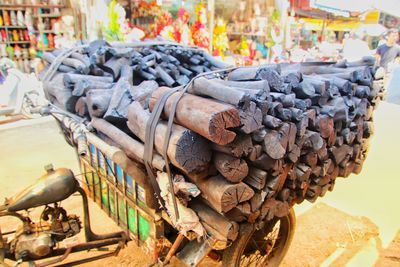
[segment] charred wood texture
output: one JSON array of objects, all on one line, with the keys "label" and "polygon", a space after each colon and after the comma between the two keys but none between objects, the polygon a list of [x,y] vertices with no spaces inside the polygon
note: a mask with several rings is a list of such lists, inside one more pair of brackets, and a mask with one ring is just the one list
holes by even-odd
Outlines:
[{"label": "charred wood texture", "polygon": [[[373,67],[373,59],[367,57],[354,62],[342,61],[334,64],[313,62],[298,64],[273,64],[240,68],[204,73],[228,67],[201,50],[168,44],[154,44],[143,46],[127,44],[123,47],[114,47],[103,41],[96,41],[80,52],[73,53],[61,62],[54,77],[43,84],[51,103],[91,120],[92,125],[102,139],[119,147],[130,159],[143,165],[144,145],[146,126],[157,103],[167,93],[172,93],[166,101],[157,124],[154,139],[154,153],[152,163],[154,169],[164,171],[166,167],[162,155],[167,131],[167,120],[173,119],[171,137],[167,147],[167,155],[174,173],[180,173],[197,185],[201,192],[200,197],[187,203],[198,215],[207,233],[227,243],[234,240],[238,234],[238,223],[253,222],[285,216],[292,205],[306,200],[313,201],[334,188],[336,178],[361,172],[368,150],[370,137],[373,133],[373,111],[384,95],[382,71]],[[54,64],[61,50],[43,54],[44,61]]]}]

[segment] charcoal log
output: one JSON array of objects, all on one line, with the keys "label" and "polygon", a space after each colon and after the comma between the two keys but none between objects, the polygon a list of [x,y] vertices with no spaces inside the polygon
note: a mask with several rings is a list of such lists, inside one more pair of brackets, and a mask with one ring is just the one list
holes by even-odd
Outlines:
[{"label": "charcoal log", "polygon": [[[206,169],[211,159],[211,152],[208,142],[200,136],[193,132],[179,125],[173,125],[167,150],[167,154],[172,164],[186,173],[193,173],[200,172]],[[150,117],[150,113],[142,108],[138,102],[133,102],[128,109],[128,127],[136,136],[144,142],[145,138],[146,125]],[[156,151],[161,154],[163,153],[163,149],[167,128],[167,123],[160,121],[157,125],[155,133],[155,138],[154,143]]]},{"label": "charcoal log", "polygon": [[[113,140],[117,145],[121,149],[126,153],[128,157],[139,162],[144,163],[144,144],[134,139],[113,125],[106,121],[102,119],[96,118],[92,118],[91,125],[98,131],[104,134]],[[152,162],[152,166],[158,170],[165,171],[165,162],[163,158],[158,154],[154,152]]]},{"label": "charcoal log", "polygon": [[208,178],[194,181],[201,191],[202,192],[202,196],[211,207],[218,212],[222,212],[225,213],[237,206],[238,204],[246,201],[252,198],[255,192],[248,186],[242,182],[233,184],[227,181],[222,176],[218,175],[213,177]]},{"label": "charcoal log", "polygon": [[237,106],[247,106],[250,100],[250,96],[247,94],[239,90],[235,90],[235,87],[226,86],[218,82],[201,77],[194,80],[192,86],[188,87],[188,92],[194,94],[202,96],[208,96],[220,101]]},{"label": "charcoal log", "polygon": [[223,176],[229,181],[233,183],[237,183],[241,181],[248,175],[249,171],[248,165],[247,165],[246,161],[242,160],[243,159],[233,157],[229,155],[222,153],[215,153],[214,156],[213,161],[216,168],[220,173]]},{"label": "charcoal log", "polygon": [[[233,107],[229,105],[217,102],[212,100],[189,94],[184,94],[178,103],[176,110],[175,121],[179,124],[201,135],[216,144],[223,145],[227,144],[233,141],[236,135],[230,128],[237,127],[240,125],[240,119],[238,111]],[[169,92],[171,88],[162,87],[155,91],[154,91],[150,100],[150,111],[154,108],[156,102],[165,92]],[[175,99],[179,96],[180,93],[176,92],[169,97],[165,105],[163,115],[167,118],[170,116]]]},{"label": "charcoal log", "polygon": [[208,233],[212,236],[214,236],[216,232],[232,242],[237,238],[239,230],[239,226],[237,223],[230,221],[222,215],[212,209],[206,204],[199,200],[195,200],[190,202],[189,207],[195,211],[199,217],[202,224],[205,228]]}]

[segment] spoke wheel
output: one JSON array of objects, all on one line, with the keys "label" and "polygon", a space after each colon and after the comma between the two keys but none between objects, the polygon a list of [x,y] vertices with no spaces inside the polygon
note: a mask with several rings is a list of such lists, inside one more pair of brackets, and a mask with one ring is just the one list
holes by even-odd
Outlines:
[{"label": "spoke wheel", "polygon": [[287,216],[280,218],[275,218],[267,223],[260,229],[255,229],[254,224],[242,224],[238,238],[230,247],[225,250],[222,259],[223,266],[242,267],[276,266],[278,266],[284,257],[290,245],[294,233],[295,223],[295,216],[292,210]]}]

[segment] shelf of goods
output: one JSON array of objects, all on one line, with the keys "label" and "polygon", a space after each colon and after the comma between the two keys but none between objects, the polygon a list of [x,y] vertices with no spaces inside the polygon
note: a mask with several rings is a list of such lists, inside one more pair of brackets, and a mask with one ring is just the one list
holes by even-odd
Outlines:
[{"label": "shelf of goods", "polygon": [[27,0],[23,1],[3,1],[0,5],[0,58],[6,57],[12,59],[21,70],[25,72],[31,72],[35,58],[41,58],[43,52],[53,50],[55,46],[54,38],[61,32],[55,30],[53,26],[61,17],[61,9],[65,7],[63,0],[40,1],[40,5],[35,0]]}]

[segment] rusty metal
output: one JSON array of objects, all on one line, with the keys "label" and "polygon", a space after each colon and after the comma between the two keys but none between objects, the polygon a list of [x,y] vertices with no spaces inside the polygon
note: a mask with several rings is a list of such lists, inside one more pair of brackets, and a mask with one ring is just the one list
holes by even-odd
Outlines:
[{"label": "rusty metal", "polygon": [[61,201],[67,198],[74,193],[79,185],[71,170],[64,168],[60,168],[56,170],[49,169],[48,173],[39,178],[37,182],[14,196],[5,202],[7,211],[11,212],[24,210]]},{"label": "rusty metal", "polygon": [[31,220],[29,218],[15,212],[0,212],[0,217],[9,216],[15,217],[19,219],[23,222],[25,223],[29,223]]},{"label": "rusty metal", "polygon": [[184,235],[181,233],[179,233],[179,234],[171,247],[169,251],[162,264],[164,265],[168,264],[170,260],[174,255],[177,249],[178,249],[182,242],[184,238]]},{"label": "rusty metal", "polygon": [[56,263],[61,262],[67,258],[71,252],[72,251],[72,247],[70,247],[66,249],[64,254],[60,257],[55,259],[51,259],[51,260],[36,264],[36,267],[43,267],[51,265]]},{"label": "rusty metal", "polygon": [[88,200],[87,195],[83,188],[79,187],[78,186],[77,192],[81,194],[83,203],[84,217],[84,228],[86,241],[95,241],[108,239],[113,238],[121,238],[127,240],[126,234],[122,231],[108,234],[104,234],[100,235],[93,233],[92,228],[91,230],[90,217],[89,211]]}]

